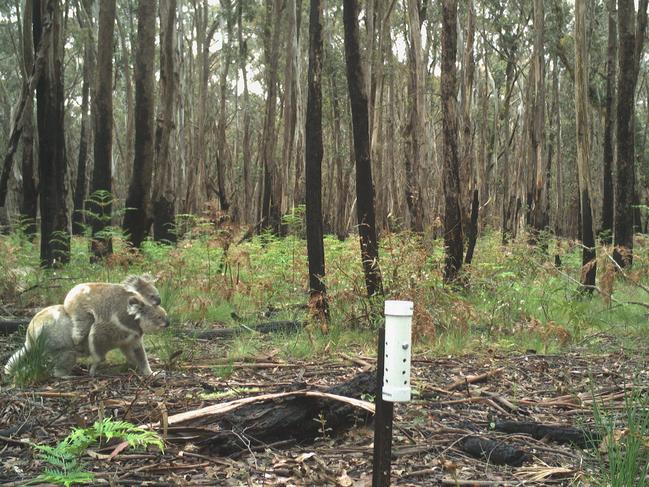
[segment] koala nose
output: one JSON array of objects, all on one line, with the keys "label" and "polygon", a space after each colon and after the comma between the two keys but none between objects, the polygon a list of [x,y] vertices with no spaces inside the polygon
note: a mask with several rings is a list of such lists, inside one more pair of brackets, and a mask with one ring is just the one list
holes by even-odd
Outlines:
[{"label": "koala nose", "polygon": [[154,305],[160,305],[161,303],[161,298],[158,296],[156,296],[152,298],[152,301]]},{"label": "koala nose", "polygon": [[165,317],[163,327],[165,327],[165,328],[169,326],[170,325],[170,321],[168,317]]}]

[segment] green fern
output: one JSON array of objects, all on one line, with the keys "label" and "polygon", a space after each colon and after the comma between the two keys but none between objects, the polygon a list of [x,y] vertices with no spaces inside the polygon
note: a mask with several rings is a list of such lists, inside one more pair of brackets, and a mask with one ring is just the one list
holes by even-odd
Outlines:
[{"label": "green fern", "polygon": [[83,428],[76,428],[65,438],[54,447],[46,445],[33,445],[39,454],[39,458],[54,468],[47,468],[38,476],[37,480],[66,486],[91,483],[94,479],[94,474],[83,469],[83,465],[79,462],[79,458],[92,444],[99,444],[103,441],[107,442],[114,438],[125,441],[133,448],[144,448],[150,445],[154,445],[164,452],[164,444],[161,437],[155,432],[141,429],[129,422],[105,418],[100,421],[96,421],[91,427]]}]

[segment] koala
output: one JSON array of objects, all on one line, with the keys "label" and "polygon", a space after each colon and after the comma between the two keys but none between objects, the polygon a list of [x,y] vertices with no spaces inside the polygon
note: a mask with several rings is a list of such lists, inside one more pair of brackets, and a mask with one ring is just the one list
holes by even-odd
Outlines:
[{"label": "koala", "polygon": [[78,346],[86,340],[93,324],[109,321],[115,309],[121,309],[133,293],[140,296],[145,304],[152,305],[159,305],[161,301],[159,293],[154,284],[154,279],[150,275],[134,276],[128,276],[121,284],[105,283],[83,283],[72,288],[66,296],[63,305],[72,321],[72,337],[74,344]]},{"label": "koala", "polygon": [[53,376],[62,377],[70,374],[78,356],[88,355],[88,351],[80,347],[75,346],[71,336],[72,326],[72,321],[62,305],[57,305],[45,308],[35,315],[28,326],[25,343],[23,347],[11,356],[4,368],[5,374],[10,375],[21,357],[25,355],[27,351],[31,349],[35,341],[44,333],[46,353],[54,360]]},{"label": "koala", "polygon": [[52,357],[54,364],[53,376],[58,377],[69,376],[77,358],[90,356],[91,360],[90,375],[95,375],[98,365],[103,362],[108,351],[119,347],[131,365],[135,366],[140,374],[148,376],[152,374],[141,338],[145,331],[152,331],[169,326],[169,320],[163,307],[147,305],[136,293],[132,293],[121,306],[116,306],[108,321],[99,322],[92,325],[87,338],[79,344],[75,344],[72,335],[74,323],[62,305],[51,306],[41,311],[33,318],[28,327],[25,345],[10,358],[5,367],[5,374],[11,374],[19,359],[32,347],[34,342],[41,334],[45,333],[45,352]]},{"label": "koala", "polygon": [[[140,374],[147,376],[152,374],[145,351],[142,339],[144,333],[161,329],[169,326],[169,321],[166,311],[159,305],[150,305],[143,301],[140,295],[136,293],[131,293],[121,306],[116,305],[107,319],[92,324],[87,338],[87,348],[91,359],[90,376],[94,375],[99,364],[103,362],[108,351],[119,347],[131,365],[135,366]],[[85,342],[81,345],[85,350]]]}]

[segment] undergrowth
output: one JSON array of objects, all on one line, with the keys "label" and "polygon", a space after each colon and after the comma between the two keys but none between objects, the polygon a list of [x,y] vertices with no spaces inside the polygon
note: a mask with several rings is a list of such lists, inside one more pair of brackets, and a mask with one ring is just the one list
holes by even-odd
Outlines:
[{"label": "undergrowth", "polygon": [[649,458],[647,452],[647,443],[649,436],[649,399],[646,393],[634,388],[632,392],[625,394],[623,410],[619,411],[606,410],[603,405],[594,402],[593,409],[595,422],[602,436],[603,440],[597,451],[599,471],[600,484],[613,487],[621,487],[632,486],[641,487],[649,485]]},{"label": "undergrowth", "polygon": [[65,438],[54,447],[47,445],[31,445],[38,453],[39,458],[50,466],[43,469],[42,473],[37,477],[36,481],[51,483],[68,486],[93,483],[95,479],[93,473],[86,470],[80,459],[87,449],[94,445],[102,445],[113,439],[118,439],[135,448],[145,448],[151,445],[164,452],[164,444],[160,436],[155,432],[142,429],[128,422],[105,418],[100,421],[96,421],[91,427],[83,428],[76,428]]},{"label": "undergrowth", "polygon": [[[441,272],[444,262],[443,242],[407,232],[386,234],[381,237],[380,260],[386,299],[410,299],[416,303],[413,327],[415,352],[429,354],[460,354],[489,348],[515,352],[557,353],[567,347],[586,346],[597,350],[609,346],[606,336],[614,336],[630,348],[644,348],[649,340],[646,324],[647,308],[625,302],[648,302],[649,295],[633,282],[648,285],[649,246],[642,236],[636,238],[633,269],[624,277],[610,271],[610,248],[598,247],[598,292],[591,296],[578,289],[582,248],[574,243],[548,238],[547,250],[529,246],[524,236],[503,247],[499,233],[488,231],[479,237],[473,264],[465,268],[460,286],[443,286]],[[77,283],[97,280],[117,282],[130,273],[151,272],[157,275],[162,301],[178,332],[210,325],[236,326],[274,320],[308,321],[308,284],[306,247],[299,214],[284,221],[290,235],[280,237],[267,233],[242,241],[243,229],[193,217],[183,223],[184,236],[175,247],[146,241],[139,253],[129,249],[118,233],[112,235],[115,254],[103,262],[90,264],[87,237],[73,237],[71,262],[61,269],[45,270],[38,267],[38,242],[31,242],[20,229],[0,239],[0,301],[17,309],[60,303],[69,289]],[[375,331],[382,321],[384,297],[367,299],[356,237],[341,241],[332,236],[325,236],[326,275],[331,321],[327,334],[314,323],[298,334],[265,337],[241,335],[231,343],[225,355],[235,360],[273,348],[283,358],[308,358],[353,348],[370,353],[375,344]],[[196,358],[183,350],[195,348],[182,342],[183,356],[178,359],[178,334],[170,333],[150,341],[155,352],[171,367],[176,361]],[[562,268],[554,268],[554,254],[561,256]]]}]

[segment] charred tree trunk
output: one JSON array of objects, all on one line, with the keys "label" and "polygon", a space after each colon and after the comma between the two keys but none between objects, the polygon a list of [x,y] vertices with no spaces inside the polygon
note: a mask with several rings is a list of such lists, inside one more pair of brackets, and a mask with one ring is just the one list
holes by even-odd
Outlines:
[{"label": "charred tree trunk", "polygon": [[100,4],[97,52],[97,76],[95,94],[93,106],[93,115],[95,122],[94,155],[94,166],[90,199],[88,201],[88,214],[91,221],[92,233],[91,247],[92,259],[102,259],[112,253],[112,238],[106,234],[106,228],[111,225],[112,211],[112,161],[113,115],[112,84],[113,76],[113,38],[116,13],[116,0],[102,0]]},{"label": "charred tree trunk", "polygon": [[[93,41],[94,42],[92,19],[92,8],[93,0],[84,0],[82,10],[79,14],[79,23],[84,32],[85,36],[83,63],[82,101],[81,106],[81,125],[76,182],[74,193],[72,221],[72,230],[75,235],[83,235],[85,219],[84,209],[87,190],[87,172],[89,151],[92,129],[90,113],[90,88],[94,79],[95,61]],[[112,55],[112,48],[110,54]]]},{"label": "charred tree trunk", "polygon": [[443,136],[444,184],[445,204],[444,227],[444,240],[446,251],[444,278],[445,282],[451,282],[455,280],[461,267],[463,258],[463,240],[461,210],[459,202],[460,190],[458,150],[457,144],[458,134],[456,104],[456,87],[457,83],[456,62],[457,38],[457,0],[442,0],[442,57],[441,84]]},{"label": "charred tree trunk", "polygon": [[153,209],[153,232],[155,241],[173,243],[178,238],[175,229],[175,205],[176,201],[174,183],[175,176],[174,165],[171,158],[170,142],[174,128],[174,115],[176,108],[176,91],[178,75],[175,50],[176,44],[176,0],[162,0],[159,6],[160,28],[160,109],[156,124],[155,145],[155,176],[152,203]]},{"label": "charred tree trunk", "polygon": [[34,49],[32,28],[33,8],[33,0],[25,0],[22,22],[23,28],[22,50],[23,54],[23,88],[28,94],[26,100],[23,117],[23,125],[21,138],[22,142],[22,162],[21,166],[22,178],[22,194],[20,211],[25,223],[25,233],[32,239],[37,233],[36,221],[38,208],[38,193],[35,176],[34,131],[33,108],[33,92],[29,87],[29,80],[34,64]]},{"label": "charred tree trunk", "polygon": [[310,296],[311,309],[322,322],[327,319],[326,287],[324,282],[325,270],[325,259],[323,239],[322,194],[322,166],[323,153],[322,130],[322,92],[321,88],[322,72],[322,53],[323,49],[322,30],[322,7],[321,0],[310,0],[308,91],[305,136],[306,143],[305,147],[306,205],[306,222]]},{"label": "charred tree trunk", "polygon": [[357,212],[362,261],[365,275],[366,286],[369,297],[383,292],[378,257],[378,245],[375,222],[374,199],[374,193],[370,153],[369,112],[366,79],[361,57],[359,37],[358,17],[359,9],[357,0],[343,0],[344,41],[349,95],[351,104],[356,175]]},{"label": "charred tree trunk", "polygon": [[577,158],[582,228],[582,241],[583,249],[581,282],[586,290],[592,293],[594,288],[596,275],[595,244],[591,203],[590,196],[589,153],[590,147],[589,143],[588,104],[588,63],[586,47],[586,0],[576,0],[575,5],[575,88],[577,143]]},{"label": "charred tree trunk", "polygon": [[605,109],[605,122],[603,148],[603,199],[602,214],[601,237],[605,243],[611,244],[613,240],[614,205],[613,170],[615,151],[614,137],[615,125],[614,111],[615,107],[615,86],[617,66],[617,28],[615,16],[616,6],[616,0],[608,0],[608,29],[607,62],[606,96]]},{"label": "charred tree trunk", "polygon": [[[47,267],[69,261],[70,241],[68,211],[66,198],[67,194],[66,175],[67,165],[65,145],[64,114],[63,53],[62,8],[60,0],[50,0],[46,2],[34,0],[33,31],[34,45],[38,46],[42,40],[48,47],[45,56],[46,61],[43,73],[38,82],[36,89],[38,135],[39,141],[39,183],[41,222],[41,239],[40,256],[42,264]],[[51,29],[44,30],[44,24],[51,22]]]},{"label": "charred tree trunk", "polygon": [[615,243],[614,258],[619,265],[624,267],[632,264],[633,240],[633,212],[632,208],[635,189],[635,178],[634,161],[635,157],[634,142],[634,121],[635,87],[634,71],[635,67],[635,43],[634,4],[632,0],[618,0],[619,65],[617,113],[617,167],[615,183],[614,237]]},{"label": "charred tree trunk", "polygon": [[124,230],[129,236],[130,243],[135,247],[139,247],[148,234],[151,221],[149,215],[149,207],[153,167],[154,147],[154,126],[153,122],[155,107],[154,99],[155,29],[155,18],[156,4],[155,0],[139,0],[138,13],[138,43],[135,64],[135,146],[132,177],[126,202],[127,211],[124,220]]}]

